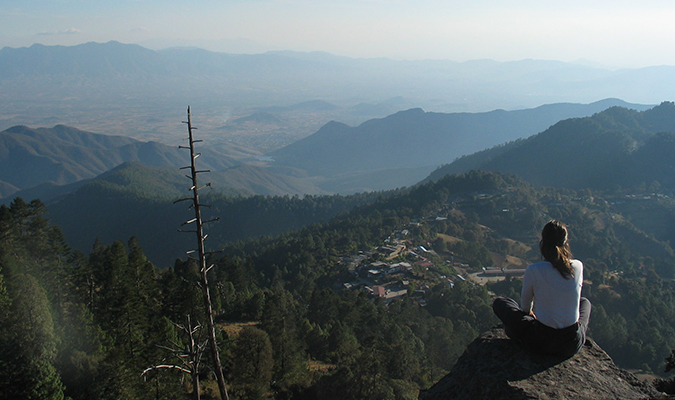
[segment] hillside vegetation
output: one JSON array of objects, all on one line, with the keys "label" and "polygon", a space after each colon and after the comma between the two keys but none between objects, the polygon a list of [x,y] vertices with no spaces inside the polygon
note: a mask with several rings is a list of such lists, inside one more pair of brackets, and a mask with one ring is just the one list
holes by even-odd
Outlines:
[{"label": "hillside vegetation", "polygon": [[[137,163],[126,163],[92,180],[74,184],[67,193],[51,199],[46,205],[51,220],[59,226],[73,248],[85,252],[89,251],[97,237],[107,244],[118,239],[136,236],[143,245],[149,258],[157,265],[163,268],[172,265],[175,259],[184,256],[186,251],[191,250],[193,235],[182,234],[177,231],[184,222],[193,217],[186,203],[173,204],[175,200],[188,197],[188,179],[176,168],[147,167]],[[314,223],[324,222],[338,214],[377,197],[377,193],[369,193],[347,197],[337,196],[307,196],[301,197],[255,195],[243,189],[251,185],[251,180],[237,187],[237,181],[230,179],[230,172],[249,167],[237,167],[221,173],[204,174],[204,184],[211,182],[213,187],[224,187],[230,190],[218,191],[207,187],[202,190],[204,201],[221,221],[215,224],[209,240],[218,244],[266,235],[275,235]],[[269,182],[269,187],[282,185],[283,181]],[[266,179],[259,184],[259,191],[267,183]]]},{"label": "hillside vegetation", "polygon": [[[61,185],[93,178],[127,161],[134,161],[150,166],[164,166],[181,167],[186,164],[186,153],[180,149],[153,142],[143,142],[126,137],[96,134],[79,130],[75,128],[58,125],[52,128],[42,128],[32,129],[25,126],[15,126],[0,133],[0,181],[13,190],[1,193],[2,197],[6,197],[21,189],[25,189],[46,183]],[[207,149],[201,162],[206,169],[221,170],[236,164],[232,159]]]},{"label": "hillside vegetation", "polygon": [[430,179],[438,179],[449,173],[460,173],[477,169],[515,174],[536,185],[563,187],[574,189],[589,188],[607,190],[627,189],[638,187],[652,187],[653,191],[664,189],[671,192],[675,189],[675,151],[675,103],[665,102],[658,106],[642,112],[619,107],[613,107],[589,117],[563,120],[537,135],[463,157],[456,161],[440,168],[430,175]]},{"label": "hillside vegetation", "polygon": [[[311,195],[337,193],[346,194],[368,191],[387,190],[415,184],[428,175],[433,169],[458,157],[506,141],[526,137],[543,130],[563,118],[588,115],[613,105],[619,105],[641,109],[646,106],[631,105],[616,99],[609,99],[589,104],[551,104],[528,110],[508,111],[499,110],[488,113],[425,113],[419,109],[398,113],[383,119],[371,120],[355,128],[332,121],[308,137],[272,153],[272,157],[260,157],[262,153],[243,148],[228,138],[237,131],[260,144],[255,146],[274,147],[271,130],[294,131],[290,128],[273,127],[275,119],[273,112],[287,112],[278,107],[234,120],[211,131],[205,138],[210,145],[200,148],[200,168],[211,170],[209,178],[216,190],[229,194],[250,195]],[[8,204],[14,197],[39,198],[46,202],[55,197],[71,192],[84,183],[127,162],[136,162],[151,167],[180,168],[188,164],[188,154],[177,146],[168,146],[155,141],[146,142],[123,136],[103,135],[61,125],[50,128],[30,128],[19,124],[0,133],[0,195]],[[288,108],[307,117],[332,108],[329,103],[315,101]],[[241,133],[251,129],[257,133]]]},{"label": "hillside vegetation", "polygon": [[498,144],[528,137],[543,131],[559,121],[573,117],[588,116],[614,106],[621,106],[642,109],[647,107],[627,104],[617,99],[609,99],[586,105],[576,104],[551,104],[532,109],[511,111],[499,110],[481,113],[447,113],[425,112],[419,108],[402,111],[384,118],[369,120],[354,128],[332,120],[312,135],[269,153],[274,160],[273,165],[280,164],[302,169],[309,175],[324,178],[317,184],[328,191],[346,194],[367,190],[383,190],[412,185],[420,181],[440,165],[448,163],[464,155],[473,153]]},{"label": "hillside vegetation", "polygon": [[[61,125],[50,128],[40,128],[32,129],[25,126],[15,126],[0,133],[0,196],[8,203],[14,197],[39,198],[46,202],[74,191],[92,179],[107,180],[126,163],[140,164],[133,174],[140,179],[133,183],[140,186],[146,184],[151,184],[143,191],[148,192],[155,190],[162,195],[175,195],[177,177],[183,176],[179,169],[189,164],[189,155],[184,149],[155,142],[144,142],[125,137],[96,134]],[[200,168],[211,171],[210,180],[220,192],[232,195],[247,195],[324,194],[306,176],[304,172],[285,167],[269,167],[253,164],[245,164],[224,154],[215,146],[202,149],[199,160]],[[165,181],[159,185],[152,185],[151,180]],[[142,164],[146,169],[143,173],[138,171]],[[170,175],[171,182],[165,182]]]},{"label": "hillside vegetation", "polygon": [[[298,399],[412,399],[447,373],[471,340],[497,322],[489,305],[494,294],[519,298],[520,279],[508,277],[486,283],[475,277],[487,270],[501,274],[541,258],[536,251],[540,228],[550,219],[560,219],[569,226],[572,251],[585,264],[583,293],[594,305],[589,334],[619,366],[662,375],[666,357],[675,346],[675,229],[675,202],[666,176],[641,181],[645,159],[661,153],[664,168],[669,168],[668,146],[675,105],[668,102],[643,113],[615,107],[588,118],[562,121],[539,135],[501,147],[491,161],[525,146],[564,159],[572,152],[594,154],[600,168],[588,159],[560,167],[573,177],[553,176],[571,187],[542,186],[516,174],[473,170],[462,174],[444,175],[409,188],[347,196],[235,196],[205,192],[202,201],[210,206],[204,219],[222,218],[207,225],[211,288],[218,329],[220,349],[233,399],[275,398]],[[179,325],[204,321],[195,261],[183,255],[194,247],[194,237],[176,231],[192,212],[173,201],[181,197],[180,175],[167,169],[128,162],[48,202],[18,198],[0,208],[0,377],[0,390],[14,398],[64,399],[184,398],[190,391],[181,372],[155,371],[138,378],[145,369],[168,361],[167,347],[183,347],[188,341]],[[624,168],[624,180],[612,182],[608,167],[625,166],[628,159],[636,169]],[[206,373],[202,378],[206,394],[212,382]],[[543,161],[538,154],[526,153],[530,160]]]},{"label": "hillside vegetation", "polygon": [[[211,285],[218,322],[239,322],[239,328],[220,333],[222,357],[226,364],[228,384],[235,399],[257,398],[268,392],[278,398],[340,399],[351,398],[411,399],[447,372],[469,342],[494,323],[488,291],[516,297],[521,284],[516,279],[480,286],[456,276],[497,266],[494,261],[510,256],[535,261],[538,231],[549,218],[561,219],[570,226],[572,250],[586,264],[584,293],[594,304],[590,335],[623,367],[660,372],[675,341],[674,253],[670,245],[639,229],[612,204],[618,202],[594,192],[535,187],[514,176],[476,172],[447,177],[406,190],[388,193],[322,223],[309,225],[295,231],[227,244],[216,225],[209,226],[209,249],[221,247],[225,252],[212,255]],[[44,219],[44,206],[38,201],[26,203],[19,199],[0,209],[2,258],[0,288],[0,344],[11,351],[1,352],[3,375],[26,383],[11,388],[16,397],[25,397],[28,390],[34,390],[42,398],[156,398],[180,398],[187,391],[176,374],[160,373],[138,380],[140,372],[168,357],[158,345],[186,340],[171,322],[183,323],[189,313],[195,321],[203,321],[194,263],[189,260],[177,260],[172,268],[158,270],[145,256],[138,238],[95,242],[90,253],[70,252],[57,228]],[[255,210],[268,210],[268,217],[290,206],[302,212],[345,201],[338,196],[301,199],[256,197],[229,201],[242,216],[255,216]],[[377,263],[410,263],[411,269],[378,279],[365,275]],[[395,289],[404,285],[397,298],[386,299],[369,293],[370,285]],[[666,197],[632,199],[624,196],[622,201],[657,206],[673,201]],[[23,317],[28,313],[39,313],[44,324],[25,326]],[[390,259],[388,248],[400,245],[407,249]],[[139,213],[151,210],[136,202]]]}]

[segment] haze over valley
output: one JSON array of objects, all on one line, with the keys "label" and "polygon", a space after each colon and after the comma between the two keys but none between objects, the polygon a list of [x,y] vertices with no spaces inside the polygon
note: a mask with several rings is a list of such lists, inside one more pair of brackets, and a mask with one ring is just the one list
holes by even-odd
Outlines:
[{"label": "haze over valley", "polygon": [[109,42],[84,44],[69,47],[36,45],[26,48],[5,48],[0,51],[0,104],[3,108],[0,130],[19,124],[35,127],[49,127],[62,124],[98,133],[123,135],[170,144],[179,141],[175,122],[183,119],[186,105],[192,105],[204,136],[214,144],[233,143],[254,151],[267,152],[291,143],[314,132],[332,119],[354,127],[369,119],[386,116],[398,111],[419,107],[429,112],[484,112],[500,109],[510,110],[531,108],[554,103],[590,103],[609,98],[617,98],[631,103],[657,104],[666,99],[675,87],[671,67],[613,70],[552,61],[525,60],[514,62],[475,61],[460,63],[449,61],[400,61],[385,59],[354,59],[321,53],[276,52],[252,55],[223,54],[194,49],[150,50],[137,45]]},{"label": "haze over valley", "polygon": [[[185,104],[192,105],[200,137],[233,165],[248,165],[281,181],[307,175],[304,184],[283,184],[273,190],[258,189],[259,194],[282,194],[285,186],[288,194],[328,194],[390,189],[415,184],[440,165],[493,146],[539,133],[564,118],[588,116],[614,105],[643,110],[659,102],[674,90],[669,67],[612,70],[551,61],[526,60],[517,62],[476,61],[460,63],[448,61],[400,61],[385,59],[355,59],[322,53],[273,52],[251,55],[224,54],[195,49],[150,50],[134,44],[110,43],[88,43],[69,47],[36,45],[26,48],[5,48],[0,51],[0,104],[5,112],[0,119],[2,129],[22,124],[33,128],[63,125],[99,134],[123,136],[173,146],[180,144],[184,136],[179,122],[185,118]],[[626,103],[624,98],[637,99],[641,103]],[[16,188],[28,189],[24,183]],[[257,192],[246,189],[241,193]]]}]

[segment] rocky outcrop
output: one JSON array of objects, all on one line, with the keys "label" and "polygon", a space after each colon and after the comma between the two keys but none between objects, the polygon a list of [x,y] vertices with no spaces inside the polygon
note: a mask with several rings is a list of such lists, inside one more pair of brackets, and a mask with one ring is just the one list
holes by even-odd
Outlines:
[{"label": "rocky outcrop", "polygon": [[667,398],[650,385],[639,381],[633,374],[617,367],[609,356],[590,338],[579,353],[568,359],[537,355],[527,352],[506,336],[502,328],[496,327],[480,336],[469,345],[450,373],[429,389],[420,393],[420,399],[425,400],[451,399],[455,400],[496,399],[518,400],[523,399],[593,399],[656,399]]}]

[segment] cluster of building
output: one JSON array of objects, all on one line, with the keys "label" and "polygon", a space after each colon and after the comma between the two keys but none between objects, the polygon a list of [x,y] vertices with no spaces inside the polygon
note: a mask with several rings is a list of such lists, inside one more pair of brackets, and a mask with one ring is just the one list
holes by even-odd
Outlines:
[{"label": "cluster of building", "polygon": [[[364,266],[367,272],[367,278],[373,281],[378,282],[391,275],[402,273],[412,273],[412,265],[407,262],[402,262],[391,264],[380,261],[376,261]],[[357,276],[361,276],[360,271],[354,270]]]},{"label": "cluster of building", "polygon": [[487,268],[482,271],[478,276],[491,277],[521,277],[525,274],[525,269],[521,269],[493,268]]},{"label": "cluster of building", "polygon": [[[401,239],[405,236],[399,232],[386,240],[385,244],[369,251],[347,257],[342,261],[349,265],[350,280],[341,284],[343,289],[350,290],[364,290],[375,298],[382,298],[388,301],[407,295],[424,307],[426,295],[431,291],[424,281],[429,278],[429,272],[434,276],[438,272],[441,282],[446,282],[450,287],[454,287],[456,281],[467,281],[476,284],[482,284],[490,280],[498,280],[507,277],[522,277],[525,269],[485,268],[479,272],[465,276],[456,272],[452,277],[448,277],[441,272],[442,268],[437,268],[429,256],[435,252],[420,245],[415,247],[411,241]],[[458,271],[466,271],[470,268],[468,264],[451,259],[446,261],[447,265]],[[400,261],[403,256],[407,261]]]},{"label": "cluster of building", "polygon": [[[418,284],[416,289],[411,285],[411,281],[424,279],[424,274],[420,271],[428,271],[434,268],[434,263],[427,258],[432,252],[423,246],[414,246],[412,242],[406,239],[409,233],[407,230],[401,230],[396,232],[386,240],[384,244],[370,251],[360,253],[346,258],[342,262],[349,265],[348,269],[352,280],[341,284],[343,288],[349,290],[364,290],[375,298],[382,298],[388,301],[404,296],[409,295],[423,303],[426,293],[430,290],[428,286]],[[403,257],[407,261],[400,261]]]},{"label": "cluster of building", "polygon": [[[409,280],[413,275],[413,268],[412,264],[405,262],[390,263],[383,261],[373,261],[350,266],[349,270],[352,277],[351,281],[342,284],[344,289],[363,289],[375,297],[381,297],[389,300],[406,295],[408,291],[410,281]],[[362,262],[368,258],[365,256]]]}]

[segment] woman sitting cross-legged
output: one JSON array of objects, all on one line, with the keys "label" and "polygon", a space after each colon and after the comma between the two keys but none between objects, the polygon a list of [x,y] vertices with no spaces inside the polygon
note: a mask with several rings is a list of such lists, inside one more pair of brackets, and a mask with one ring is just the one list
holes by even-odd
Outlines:
[{"label": "woman sitting cross-legged", "polygon": [[566,357],[571,357],[581,349],[586,339],[586,334],[592,305],[589,300],[581,296],[583,280],[583,265],[581,261],[572,258],[569,245],[567,228],[561,222],[553,220],[545,225],[541,233],[540,251],[544,261],[529,265],[524,275],[520,306],[513,299],[501,297],[496,298],[493,303],[493,309],[498,318],[503,322],[506,334],[527,349],[536,353]]}]

